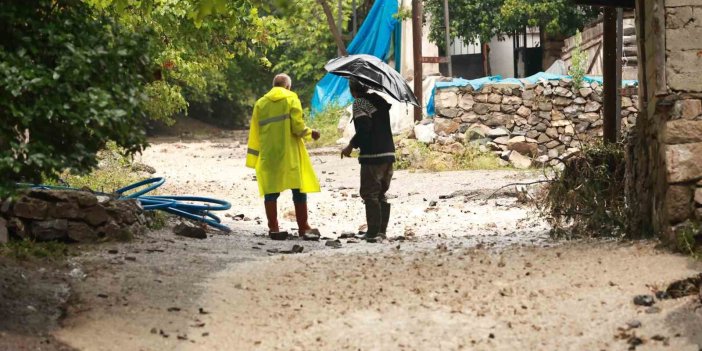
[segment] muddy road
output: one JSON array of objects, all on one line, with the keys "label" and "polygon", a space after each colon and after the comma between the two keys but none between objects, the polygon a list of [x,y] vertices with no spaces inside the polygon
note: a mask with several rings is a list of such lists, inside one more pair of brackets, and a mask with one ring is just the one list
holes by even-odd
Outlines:
[{"label": "muddy road", "polygon": [[[58,340],[78,350],[515,350],[628,350],[634,343],[639,350],[699,350],[702,344],[702,309],[695,296],[658,302],[653,308],[634,306],[632,297],[665,287],[670,282],[700,272],[702,267],[688,258],[656,248],[657,242],[562,242],[549,240],[547,226],[520,202],[514,187],[500,188],[511,183],[525,183],[539,179],[539,173],[507,170],[433,173],[397,171],[390,192],[393,211],[388,243],[370,244],[341,238],[341,248],[333,248],[322,242],[272,241],[265,237],[265,216],[252,171],[243,167],[246,146],[230,139],[187,142],[163,139],[155,140],[139,161],[157,168],[157,175],[167,177],[162,193],[210,196],[230,200],[234,207],[222,218],[234,230],[229,236],[214,231],[204,240],[175,237],[168,227],[125,244],[104,244],[70,260],[85,273],[73,278],[74,295],[62,327],[53,333]],[[317,151],[312,158],[324,191],[310,196],[310,223],[331,240],[358,229],[364,223],[363,206],[357,195],[359,165],[353,160],[340,160],[336,153]],[[295,229],[291,194],[283,194],[278,202],[282,229]],[[278,252],[302,244],[304,253],[289,255]]]}]

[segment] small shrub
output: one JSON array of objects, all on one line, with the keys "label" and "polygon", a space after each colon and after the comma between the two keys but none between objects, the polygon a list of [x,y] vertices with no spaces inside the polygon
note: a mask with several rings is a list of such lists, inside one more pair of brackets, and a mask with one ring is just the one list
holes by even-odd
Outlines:
[{"label": "small shrub", "polygon": [[160,211],[150,211],[146,212],[147,220],[147,227],[152,230],[158,230],[162,229],[166,227],[169,215],[168,213]]},{"label": "small shrub", "polygon": [[571,65],[568,70],[568,74],[572,77],[573,88],[576,89],[580,88],[582,84],[584,78],[587,73],[587,65],[588,57],[587,52],[582,50],[582,37],[580,31],[577,31],[575,37],[575,47],[572,52],[571,59]]},{"label": "small shrub", "polygon": [[542,195],[535,200],[539,213],[543,217],[551,224],[553,237],[575,237],[582,236],[605,237],[623,237],[626,232],[626,206],[624,193],[625,171],[624,147],[619,144],[610,145],[598,144],[583,149],[582,153],[564,161],[564,167],[562,171],[555,170],[554,178],[550,180]]},{"label": "small shrub", "polygon": [[345,112],[345,108],[334,106],[329,106],[319,113],[315,114],[314,118],[308,117],[306,121],[307,126],[320,132],[321,136],[319,140],[308,143],[311,148],[315,148],[334,145],[341,136],[338,126],[340,120]]},{"label": "small shrub", "polygon": [[697,259],[702,259],[702,246],[700,246],[699,241],[702,236],[702,224],[688,221],[680,225],[681,227],[675,232],[677,240],[676,244],[678,250]]},{"label": "small shrub", "polygon": [[[88,174],[78,174],[68,170],[61,173],[60,178],[68,185],[75,188],[87,188],[96,191],[111,193],[120,188],[138,181],[142,179],[138,174],[132,170],[132,157],[126,154],[124,150],[120,148],[113,142],[108,142],[105,149],[98,152],[98,167]],[[53,184],[58,185],[55,181]]]}]

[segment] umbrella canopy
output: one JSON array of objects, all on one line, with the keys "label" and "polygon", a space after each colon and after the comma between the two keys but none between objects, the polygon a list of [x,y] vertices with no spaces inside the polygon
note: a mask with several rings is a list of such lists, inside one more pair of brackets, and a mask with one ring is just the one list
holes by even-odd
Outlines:
[{"label": "umbrella canopy", "polygon": [[403,77],[391,67],[376,57],[371,55],[360,54],[341,57],[331,60],[325,65],[325,69],[332,74],[348,78],[353,77],[372,89],[385,92],[398,101],[412,104],[418,107],[421,107],[412,91]]}]

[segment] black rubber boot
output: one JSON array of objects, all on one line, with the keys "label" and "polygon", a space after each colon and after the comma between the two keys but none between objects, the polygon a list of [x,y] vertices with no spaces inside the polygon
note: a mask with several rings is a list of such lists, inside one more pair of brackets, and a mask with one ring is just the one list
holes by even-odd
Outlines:
[{"label": "black rubber boot", "polygon": [[367,226],[367,232],[364,238],[369,242],[375,242],[377,239],[381,229],[382,221],[382,212],[379,200],[371,201],[365,201],[365,207]]},{"label": "black rubber boot", "polygon": [[389,222],[391,207],[390,203],[384,202],[380,202],[382,217],[381,221],[380,234],[381,237],[385,238],[387,234],[387,229]]}]

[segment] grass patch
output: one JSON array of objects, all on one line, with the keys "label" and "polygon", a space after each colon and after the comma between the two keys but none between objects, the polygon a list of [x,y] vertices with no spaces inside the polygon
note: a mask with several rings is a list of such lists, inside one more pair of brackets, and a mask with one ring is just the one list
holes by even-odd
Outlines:
[{"label": "grass patch", "polygon": [[147,220],[146,224],[149,229],[154,230],[159,230],[164,228],[167,224],[170,214],[162,211],[148,211],[145,213]]},{"label": "grass patch", "polygon": [[[64,171],[59,177],[70,186],[76,188],[87,188],[91,190],[100,192],[111,193],[120,188],[143,179],[139,174],[132,169],[132,158],[125,155],[124,151],[118,147],[112,142],[108,142],[106,148],[98,152],[98,167],[87,174],[78,174],[74,173],[69,170]],[[52,185],[66,185],[53,181],[47,182]]]},{"label": "grass patch", "polygon": [[0,246],[0,255],[14,258],[18,260],[39,259],[57,260],[65,257],[69,254],[67,243],[53,241],[45,242],[38,242],[27,239],[22,240],[14,240]]},{"label": "grass patch", "polygon": [[345,112],[345,108],[334,106],[330,106],[318,113],[312,119],[308,113],[306,121],[307,126],[320,132],[321,136],[319,140],[310,142],[307,145],[311,148],[316,148],[335,145],[337,140],[342,136],[342,132],[338,128],[339,122]]},{"label": "grass patch", "polygon": [[490,153],[484,153],[473,147],[467,147],[463,153],[457,154],[450,154],[430,149],[430,147],[425,144],[413,139],[406,139],[401,141],[399,146],[396,151],[396,158],[395,169],[400,170],[421,170],[437,172],[442,171],[471,170],[480,170],[503,169],[507,167],[501,165],[498,157]]}]

